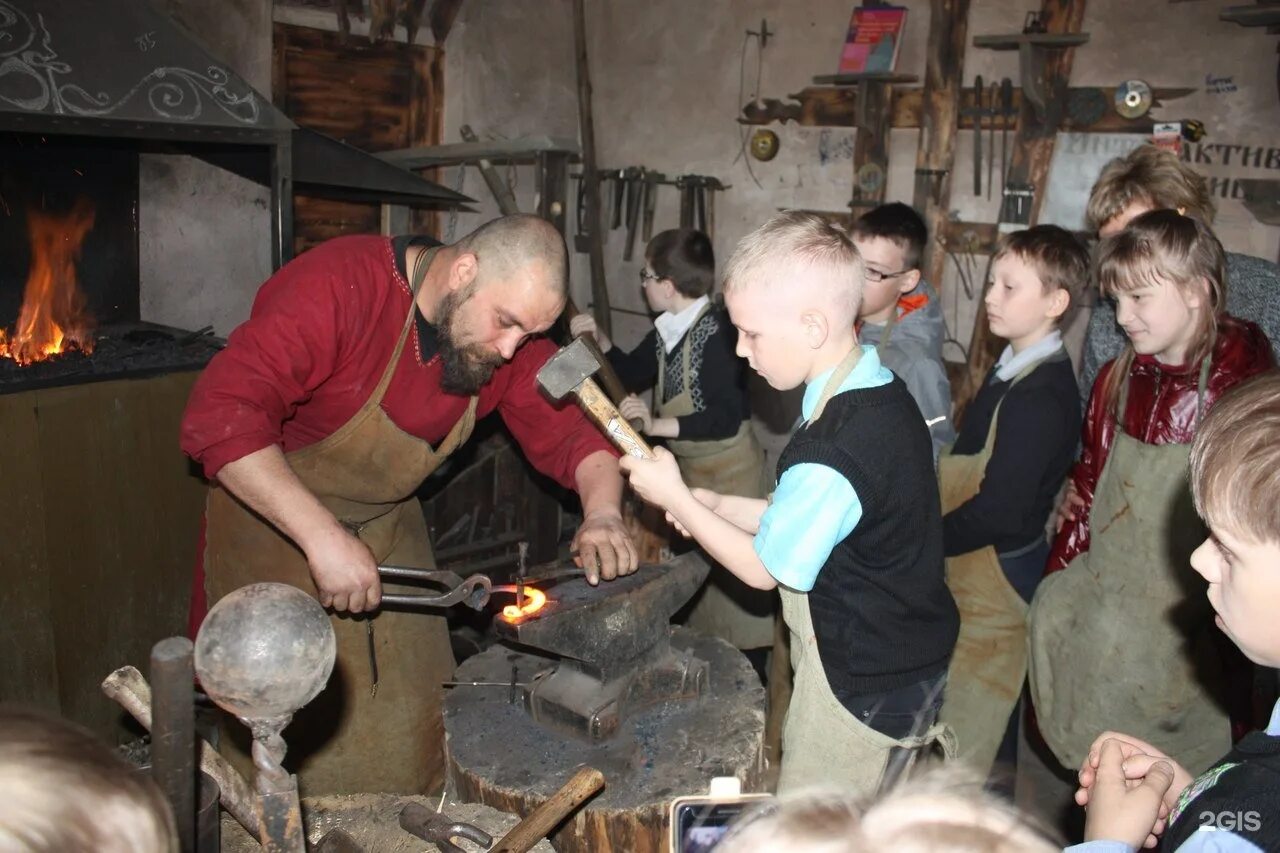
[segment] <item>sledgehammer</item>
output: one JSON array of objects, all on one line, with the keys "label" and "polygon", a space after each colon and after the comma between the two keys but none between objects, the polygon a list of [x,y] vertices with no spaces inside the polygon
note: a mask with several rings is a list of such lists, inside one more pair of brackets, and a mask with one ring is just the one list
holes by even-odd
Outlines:
[{"label": "sledgehammer", "polygon": [[537,380],[546,393],[557,401],[574,392],[581,406],[588,415],[623,453],[640,458],[653,459],[652,449],[639,434],[620,414],[615,406],[591,377],[601,367],[582,339],[577,339],[554,355],[541,369],[537,375]]}]

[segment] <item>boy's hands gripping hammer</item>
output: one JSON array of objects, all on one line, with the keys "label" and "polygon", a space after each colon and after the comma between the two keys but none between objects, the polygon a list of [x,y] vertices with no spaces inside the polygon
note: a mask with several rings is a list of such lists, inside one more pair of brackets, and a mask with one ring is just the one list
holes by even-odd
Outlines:
[{"label": "boy's hands gripping hammer", "polygon": [[587,414],[623,453],[638,458],[653,459],[653,451],[640,435],[627,421],[591,377],[600,367],[599,361],[595,358],[582,340],[578,339],[556,353],[537,373],[538,383],[552,399],[559,400],[571,393],[575,393],[579,403]]}]

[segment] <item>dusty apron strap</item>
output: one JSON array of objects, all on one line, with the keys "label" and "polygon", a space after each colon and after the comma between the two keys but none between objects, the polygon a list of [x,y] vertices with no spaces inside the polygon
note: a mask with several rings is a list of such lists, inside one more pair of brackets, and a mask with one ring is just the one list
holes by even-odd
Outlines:
[{"label": "dusty apron strap", "polygon": [[861,345],[855,344],[852,350],[837,366],[825,385],[812,415],[805,424],[810,424],[818,420],[824,412],[826,405],[837,392],[842,384],[859,362],[862,356]]}]

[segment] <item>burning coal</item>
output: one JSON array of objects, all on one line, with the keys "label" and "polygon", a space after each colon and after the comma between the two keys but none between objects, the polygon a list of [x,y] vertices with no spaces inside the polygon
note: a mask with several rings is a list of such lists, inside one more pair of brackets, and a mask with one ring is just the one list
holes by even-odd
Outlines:
[{"label": "burning coal", "polygon": [[93,350],[93,320],[86,310],[85,298],[79,287],[76,270],[84,239],[94,225],[95,213],[92,203],[81,198],[68,213],[58,214],[33,209],[26,212],[32,258],[17,325],[11,334],[0,328],[0,358],[8,358],[25,365],[74,349],[90,354]]}]

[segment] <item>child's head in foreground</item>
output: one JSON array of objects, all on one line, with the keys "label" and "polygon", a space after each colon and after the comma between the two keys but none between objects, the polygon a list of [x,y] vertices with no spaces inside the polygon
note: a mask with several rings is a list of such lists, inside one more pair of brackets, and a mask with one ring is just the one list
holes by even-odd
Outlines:
[{"label": "child's head in foreground", "polygon": [[853,329],[860,303],[864,269],[858,251],[846,232],[819,216],[799,211],[786,211],[776,215],[740,241],[724,272],[725,305],[739,334],[737,353],[775,389],[788,390],[807,382],[840,360],[857,343]]},{"label": "child's head in foreground", "polygon": [[984,298],[990,329],[994,335],[1008,341],[1016,353],[1042,339],[1059,326],[1079,300],[1089,275],[1089,257],[1087,249],[1071,232],[1054,225],[1039,225],[1003,236],[993,257],[991,279]]},{"label": "child's head in foreground", "polygon": [[1197,510],[1209,528],[1210,536],[1191,556],[1191,566],[1209,582],[1208,598],[1217,615],[1215,621],[1248,658],[1266,667],[1280,667],[1280,573],[1280,370],[1272,369],[1230,390],[1218,400],[1199,426],[1190,455],[1190,479]]},{"label": "child's head in foreground", "polygon": [[0,715],[0,853],[176,853],[178,846],[172,816],[162,795],[149,776],[137,770],[89,732],[66,721],[32,709],[3,704]]},{"label": "child's head in foreground", "polygon": [[899,298],[915,289],[921,278],[920,266],[927,239],[927,228],[922,218],[912,207],[900,202],[891,202],[872,209],[858,218],[849,231],[867,269],[859,315],[863,321],[875,324],[885,324],[895,312]]},{"label": "child's head in foreground", "polygon": [[1006,802],[983,791],[981,785],[955,781],[954,774],[943,771],[904,784],[886,795],[874,798],[814,794],[783,802],[773,811],[745,820],[728,834],[716,853],[753,853],[778,850],[799,853],[1007,853],[1051,853],[1062,849]]}]

